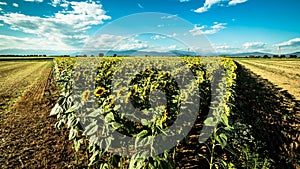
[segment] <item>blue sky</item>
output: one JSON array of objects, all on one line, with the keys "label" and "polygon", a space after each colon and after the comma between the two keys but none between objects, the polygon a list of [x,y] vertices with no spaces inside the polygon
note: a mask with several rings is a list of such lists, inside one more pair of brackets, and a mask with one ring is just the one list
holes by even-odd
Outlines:
[{"label": "blue sky", "polygon": [[53,51],[60,53],[73,53],[84,49],[107,50],[111,49],[120,50],[166,51],[173,50],[191,50],[204,53],[210,51],[214,51],[219,54],[223,53],[260,52],[278,53],[278,48],[281,48],[282,53],[288,53],[300,51],[300,19],[299,14],[300,0],[191,0],[103,0],[99,1],[91,0],[0,0],[0,50],[21,51],[16,49],[31,51],[44,51],[47,55]]}]

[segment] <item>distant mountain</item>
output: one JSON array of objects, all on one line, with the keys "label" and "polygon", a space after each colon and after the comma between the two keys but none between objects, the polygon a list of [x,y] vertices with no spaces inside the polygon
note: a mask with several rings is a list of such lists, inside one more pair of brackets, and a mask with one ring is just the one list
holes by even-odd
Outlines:
[{"label": "distant mountain", "polygon": [[[85,55],[92,56],[90,55],[98,56],[100,52],[108,56],[114,56],[112,55],[116,54],[119,56],[186,56],[188,55],[193,56],[198,55],[194,52],[192,52],[180,50],[171,50],[166,52],[152,51],[127,50],[121,51],[114,51],[100,50],[78,51],[73,51],[67,50],[63,51],[45,50],[35,50],[15,49],[3,49],[5,50],[0,50],[0,55],[39,55],[56,56],[65,55],[76,56]],[[271,57],[274,55],[278,55],[279,54],[275,54],[260,52],[247,52],[249,53],[245,53],[223,54],[219,54],[219,56],[240,57],[251,56],[262,56],[267,55]],[[284,54],[288,57],[290,55],[296,55],[300,58],[300,52],[293,52],[295,53]],[[205,54],[208,56],[210,55]]]},{"label": "distant mountain", "polygon": [[[265,55],[269,55],[267,56],[271,57],[275,55],[279,55],[277,54],[268,53],[258,52],[250,52],[248,53],[244,53],[228,54],[222,54],[219,56],[224,56],[239,57],[254,56],[259,56],[263,57]],[[288,57],[290,55],[298,55],[296,56],[300,57],[300,52],[296,52],[292,53],[284,54],[281,55],[286,55]]]},{"label": "distant mountain", "polygon": [[116,51],[95,50],[91,50],[87,51],[84,51],[71,54],[72,56],[81,55],[85,55],[92,56],[90,55],[98,56],[100,52],[107,56],[112,56],[115,54],[117,54],[119,56],[180,56],[193,55],[197,55],[193,52],[184,51],[178,50],[172,50],[167,52],[149,51],[128,50],[124,51]]},{"label": "distant mountain", "polygon": [[300,52],[295,52],[288,55],[298,55],[296,56],[300,57]]},{"label": "distant mountain", "polygon": [[225,55],[222,54],[223,57],[224,55],[227,56],[238,57],[238,56],[242,57],[251,56],[264,56],[265,55],[272,56],[274,55],[270,53],[256,52],[251,52],[247,53],[243,53],[229,54],[223,54]]}]

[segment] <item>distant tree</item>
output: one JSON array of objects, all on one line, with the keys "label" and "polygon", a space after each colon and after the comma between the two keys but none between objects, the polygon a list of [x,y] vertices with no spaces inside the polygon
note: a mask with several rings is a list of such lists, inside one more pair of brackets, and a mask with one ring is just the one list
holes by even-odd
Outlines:
[{"label": "distant tree", "polygon": [[264,55],[263,58],[271,58],[267,55]]},{"label": "distant tree", "polygon": [[286,55],[281,55],[280,58],[286,58]]},{"label": "distant tree", "polygon": [[273,55],[273,58],[279,58],[279,55]]},{"label": "distant tree", "polygon": [[290,58],[297,58],[297,55],[290,55]]},{"label": "distant tree", "polygon": [[249,58],[255,58],[255,56],[254,55],[250,55]]},{"label": "distant tree", "polygon": [[117,54],[114,54],[113,57],[117,57]]},{"label": "distant tree", "polygon": [[104,57],[104,53],[99,53],[98,57],[99,56],[100,57]]},{"label": "distant tree", "polygon": [[87,57],[87,55],[85,54],[81,57]]}]

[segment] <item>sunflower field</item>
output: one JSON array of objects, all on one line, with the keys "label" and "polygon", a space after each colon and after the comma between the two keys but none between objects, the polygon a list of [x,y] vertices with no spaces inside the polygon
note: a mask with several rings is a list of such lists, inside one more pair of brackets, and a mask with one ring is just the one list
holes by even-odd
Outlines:
[{"label": "sunflower field", "polygon": [[228,134],[233,129],[228,118],[232,115],[231,111],[236,77],[236,65],[231,59],[225,58],[201,57],[180,57],[176,58],[166,57],[104,57],[102,58],[56,58],[54,70],[57,82],[60,88],[60,97],[49,115],[57,117],[56,128],[60,129],[66,125],[69,130],[69,140],[73,140],[73,147],[78,152],[83,146],[87,153],[88,167],[95,168],[176,168],[177,151],[176,147],[183,142],[188,142],[189,131],[194,127],[194,123],[200,118],[202,130],[198,131],[199,144],[204,144],[208,151],[197,156],[205,162],[209,168],[229,168],[234,166],[227,157],[222,155],[228,144]]}]

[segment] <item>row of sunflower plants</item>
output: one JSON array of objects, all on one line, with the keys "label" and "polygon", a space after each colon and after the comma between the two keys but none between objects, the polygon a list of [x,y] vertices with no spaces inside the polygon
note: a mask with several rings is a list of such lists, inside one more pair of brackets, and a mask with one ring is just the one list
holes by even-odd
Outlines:
[{"label": "row of sunflower plants", "polygon": [[[229,59],[211,58],[179,58],[183,64],[178,64],[169,58],[87,58],[77,59],[56,58],[55,63],[56,82],[60,85],[61,94],[57,103],[50,114],[57,116],[56,128],[61,129],[65,124],[70,130],[68,139],[73,140],[75,150],[78,151],[82,145],[86,143],[90,167],[95,166],[99,168],[174,168],[176,155],[167,144],[161,145],[161,143],[179,143],[182,138],[176,136],[181,135],[185,136],[189,131],[185,131],[193,126],[193,119],[202,111],[204,106],[209,106],[210,110],[204,123],[203,129],[198,140],[209,148],[210,155],[198,154],[208,161],[210,168],[222,166],[227,168],[230,164],[221,158],[216,158],[215,147],[225,148],[227,144],[227,134],[231,127],[228,122],[228,117],[231,113],[230,104],[233,98],[235,79],[235,71],[236,67],[233,61]],[[178,124],[177,119],[184,119]]]}]

